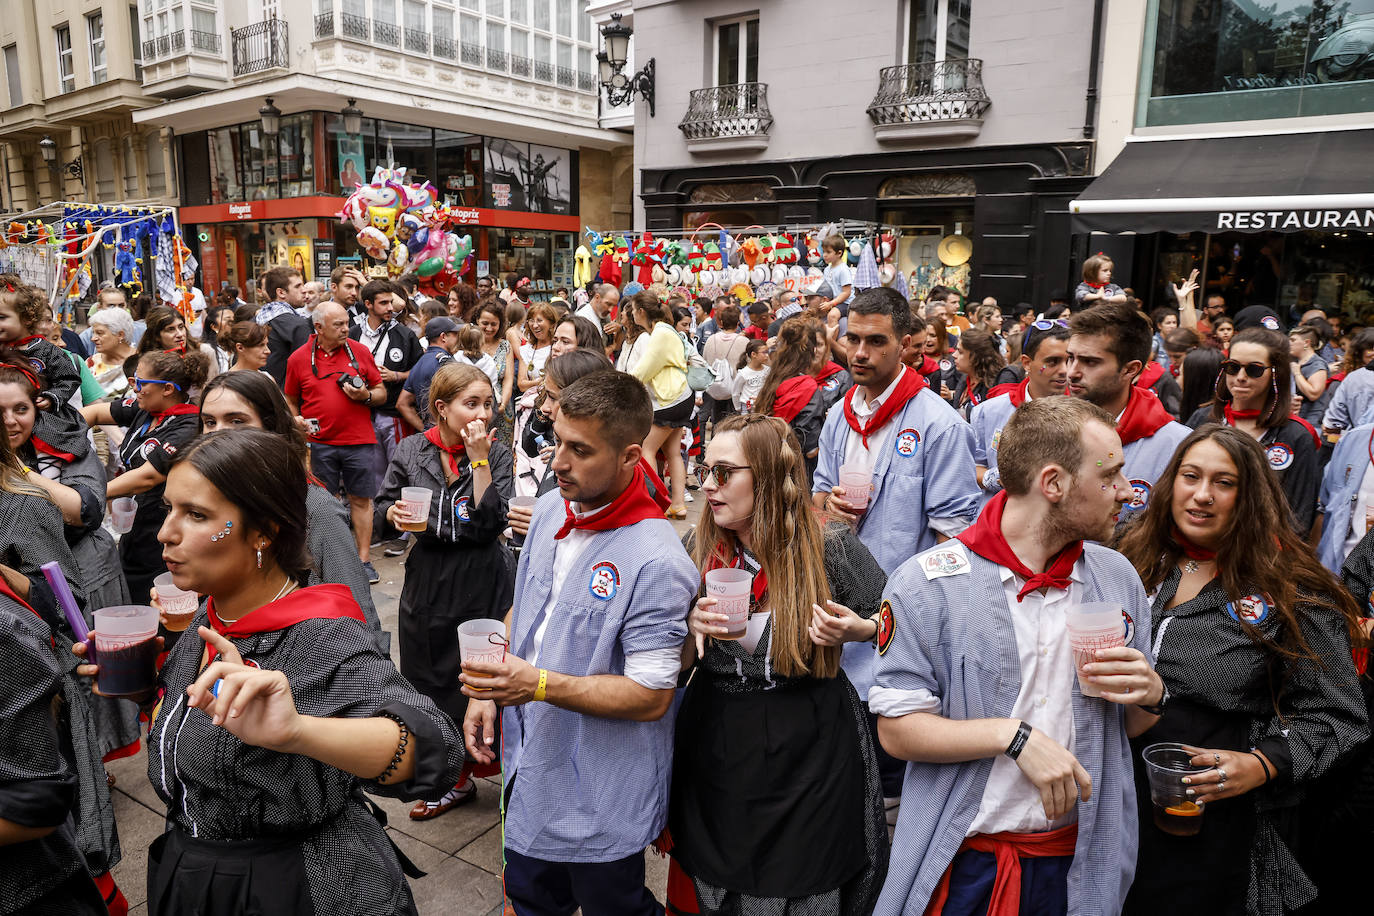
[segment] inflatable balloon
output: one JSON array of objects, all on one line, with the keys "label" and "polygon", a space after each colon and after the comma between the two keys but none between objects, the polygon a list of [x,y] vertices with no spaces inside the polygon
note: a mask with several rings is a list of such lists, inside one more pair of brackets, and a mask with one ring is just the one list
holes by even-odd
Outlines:
[{"label": "inflatable balloon", "polygon": [[355,239],[371,259],[380,260],[386,258],[389,244],[387,237],[379,230],[374,227],[368,226],[360,230]]},{"label": "inflatable balloon", "polygon": [[425,260],[418,265],[415,269],[416,274],[422,278],[427,278],[432,277],[440,272],[444,267],[444,259],[440,257],[433,257]]}]

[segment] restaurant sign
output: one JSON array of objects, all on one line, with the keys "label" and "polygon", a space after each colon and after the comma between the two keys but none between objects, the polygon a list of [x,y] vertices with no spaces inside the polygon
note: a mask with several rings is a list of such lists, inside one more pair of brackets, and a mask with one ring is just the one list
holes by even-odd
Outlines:
[{"label": "restaurant sign", "polygon": [[1221,211],[1217,212],[1214,230],[1295,232],[1305,230],[1332,230],[1349,229],[1374,231],[1374,208],[1341,208],[1337,209],[1312,209]]}]

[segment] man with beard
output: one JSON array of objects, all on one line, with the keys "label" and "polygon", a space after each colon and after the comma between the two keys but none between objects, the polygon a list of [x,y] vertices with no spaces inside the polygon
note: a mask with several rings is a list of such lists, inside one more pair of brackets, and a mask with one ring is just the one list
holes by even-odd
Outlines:
[{"label": "man with beard", "polygon": [[1149,358],[1153,333],[1148,319],[1129,303],[1106,302],[1072,315],[1069,322],[1067,394],[1093,403],[1115,418],[1116,430],[1123,444],[1126,476],[1132,488],[1132,497],[1123,515],[1123,523],[1146,508],[1155,482],[1168,465],[1178,445],[1188,436],[1191,430],[1174,420],[1151,390],[1133,385]]},{"label": "man with beard", "polygon": [[[889,581],[880,610],[876,685],[868,695],[887,752],[908,762],[890,869],[875,913],[973,914],[1010,912],[1111,914],[1119,912],[1135,870],[1137,821],[1129,738],[1153,725],[1165,701],[1165,686],[1149,662],[1150,609],[1142,585],[1125,557],[1089,541],[1109,538],[1130,491],[1123,474],[1122,447],[1109,415],[1091,404],[1056,396],[1036,399],[1017,409],[1003,430],[999,458],[1003,487],[966,532],[904,563]],[[1076,654],[1066,631],[1069,609],[1100,600],[1122,608],[1126,645]],[[1083,682],[1107,702],[1084,698]]]}]

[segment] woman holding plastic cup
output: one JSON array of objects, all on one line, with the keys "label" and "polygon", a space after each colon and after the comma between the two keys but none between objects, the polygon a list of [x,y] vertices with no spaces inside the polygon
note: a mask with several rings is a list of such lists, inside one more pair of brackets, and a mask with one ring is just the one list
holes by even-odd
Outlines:
[{"label": "woman holding plastic cup", "polygon": [[[467,621],[503,618],[512,603],[515,577],[509,553],[497,540],[506,526],[507,502],[514,493],[513,456],[507,447],[491,440],[488,428],[495,411],[495,394],[489,377],[471,364],[447,363],[436,372],[429,388],[430,412],[436,423],[425,434],[408,437],[398,445],[377,498],[377,512],[391,528],[410,527],[416,540],[408,555],[399,606],[400,665],[405,677],[456,721],[462,721],[468,703],[458,679],[461,669],[459,626]],[[470,764],[441,800],[417,803],[410,813],[412,820],[430,819],[477,797]]]},{"label": "woman holding plastic cup", "polygon": [[[1141,842],[1135,880],[1125,911],[1157,913],[1161,900],[1175,900],[1201,912],[1243,912],[1248,892],[1265,913],[1310,901],[1313,887],[1289,854],[1298,842],[1302,791],[1368,737],[1366,709],[1351,657],[1352,638],[1362,640],[1352,599],[1291,529],[1285,496],[1256,439],[1231,427],[1207,423],[1184,440],[1156,484],[1142,519],[1127,532],[1119,548],[1132,562],[1153,598],[1152,621],[1156,666],[1168,689],[1161,720],[1134,741]],[[1180,775],[1186,801],[1164,807],[1173,818],[1200,817],[1195,837],[1156,827],[1146,761],[1141,756],[1147,747],[1170,742],[1182,744],[1201,773]],[[1087,673],[1109,673],[1105,663],[1084,666]]]},{"label": "woman holding plastic cup", "polygon": [[[363,792],[407,798],[440,796],[462,770],[462,746],[453,722],[407,682],[375,644],[349,591],[338,585],[303,586],[308,568],[304,467],[275,434],[253,430],[205,435],[180,452],[168,472],[165,495],[170,511],[157,537],[176,586],[207,596],[205,623],[176,642],[157,676],[162,693],[152,719],[148,745],[149,779],[166,809],[167,829],[155,839],[148,853],[148,911],[152,915],[241,912],[245,900],[264,916],[304,913],[401,914],[416,912],[400,858],[363,798]],[[103,655],[77,673],[102,679]]]},{"label": "woman holding plastic cup", "polygon": [[690,614],[683,662],[697,666],[679,710],[669,823],[675,863],[692,878],[701,913],[752,912],[869,913],[872,909],[887,865],[887,835],[874,746],[859,697],[841,669],[841,644],[875,639],[876,613],[885,579],[879,566],[843,524],[823,531],[809,504],[804,461],[798,441],[783,419],[739,414],[722,421],[707,449],[703,495],[709,504],[690,547],[711,591],[719,570],[745,579],[747,612],[742,627],[730,625],[719,598],[701,597]]}]

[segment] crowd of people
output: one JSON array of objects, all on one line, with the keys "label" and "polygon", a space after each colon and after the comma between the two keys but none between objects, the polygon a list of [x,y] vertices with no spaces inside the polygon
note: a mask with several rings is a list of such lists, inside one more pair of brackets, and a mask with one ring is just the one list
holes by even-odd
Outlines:
[{"label": "crowd of people", "polygon": [[[101,289],[82,336],[55,327],[46,294],[9,274],[0,282],[0,914],[127,913],[110,871],[122,858],[104,763],[143,749],[167,825],[146,853],[149,914],[414,914],[413,865],[390,840],[371,794],[407,799],[412,820],[434,819],[477,798],[480,777],[501,774],[506,907],[518,916],[664,913],[645,881],[646,847],[671,857],[666,909],[676,915],[1147,913],[1178,905],[1236,914],[1324,913],[1363,897],[1350,857],[1374,838],[1368,647],[1374,591],[1374,330],[1340,326],[1339,317],[1196,301],[1196,274],[1149,314],[1103,254],[1087,259],[1080,285],[1043,308],[972,300],[940,286],[918,303],[887,287],[856,289],[839,237],[825,240],[822,285],[753,302],[595,283],[537,304],[521,277],[459,285],[442,302],[419,295],[415,283],[338,267],[324,283],[284,266],[266,271],[250,304],[232,287],[191,314]],[[395,657],[373,602],[374,550],[405,559]],[[160,616],[141,657],[109,646],[111,616],[147,604]],[[1091,644],[1072,635],[1086,613],[1108,622]],[[165,603],[180,592],[196,599],[189,626]]]}]

